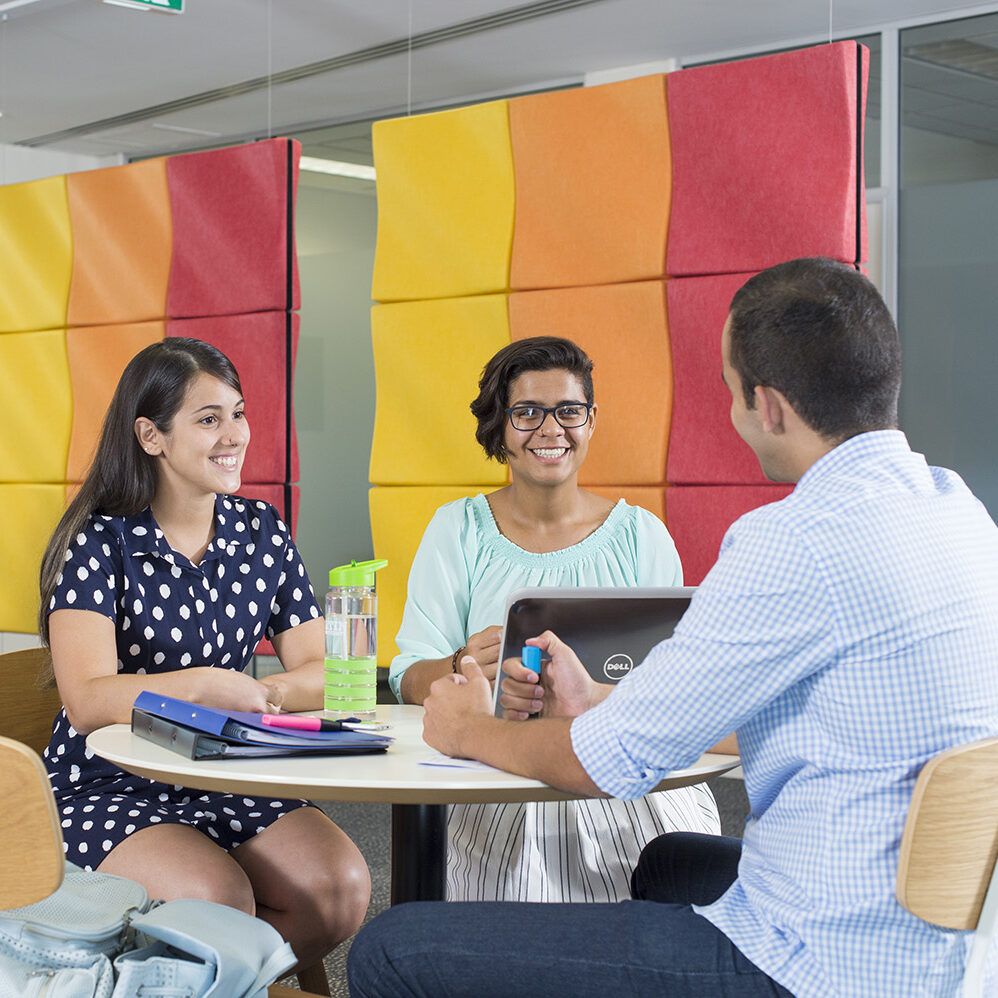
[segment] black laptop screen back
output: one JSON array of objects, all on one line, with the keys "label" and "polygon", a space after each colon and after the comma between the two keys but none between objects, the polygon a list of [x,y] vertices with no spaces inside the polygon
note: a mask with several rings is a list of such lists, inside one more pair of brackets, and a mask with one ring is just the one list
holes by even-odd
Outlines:
[{"label": "black laptop screen back", "polygon": [[593,678],[600,683],[616,683],[641,663],[653,647],[670,636],[689,604],[689,597],[544,597],[524,597],[513,603],[507,616],[505,640],[500,661],[519,656],[526,639],[535,637],[550,629],[574,650]]}]

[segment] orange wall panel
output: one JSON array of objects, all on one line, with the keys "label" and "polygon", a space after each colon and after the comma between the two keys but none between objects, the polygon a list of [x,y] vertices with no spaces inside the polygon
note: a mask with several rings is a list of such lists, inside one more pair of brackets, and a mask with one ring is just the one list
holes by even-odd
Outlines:
[{"label": "orange wall panel", "polygon": [[68,321],[71,326],[135,322],[165,317],[172,248],[172,227],[165,159],[156,159],[115,168],[72,174],[67,177],[69,207],[73,233],[73,272],[69,298]]},{"label": "orange wall panel", "polygon": [[664,281],[612,285],[510,294],[509,308],[510,330],[513,341],[544,334],[568,338],[583,348],[594,361],[594,383],[597,406],[596,428],[580,478],[582,485],[660,485],[666,481],[666,455],[672,408],[672,366],[667,328]]},{"label": "orange wall panel", "polygon": [[510,123],[516,191],[515,221],[510,286],[515,289],[592,285],[649,279],[664,276],[671,193],[671,162],[665,76],[659,74],[601,86],[528,96],[510,101]]},{"label": "orange wall panel", "polygon": [[73,422],[68,454],[66,476],[68,482],[82,482],[93,458],[106,412],[122,372],[132,358],[144,348],[163,339],[165,334],[164,322],[145,323],[76,328],[67,330],[67,351],[73,402]]}]

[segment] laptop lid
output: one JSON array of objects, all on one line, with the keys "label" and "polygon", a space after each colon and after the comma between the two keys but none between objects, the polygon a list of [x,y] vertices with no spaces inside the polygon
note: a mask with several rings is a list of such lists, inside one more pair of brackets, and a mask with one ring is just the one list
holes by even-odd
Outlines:
[{"label": "laptop lid", "polygon": [[[602,683],[616,683],[642,662],[653,647],[670,636],[689,604],[696,587],[611,587],[573,588],[541,587],[515,590],[508,598],[501,642],[500,664],[508,658],[519,657],[526,640],[550,630],[573,649],[594,679]],[[499,716],[502,711],[499,701],[500,676],[494,692],[494,711]]]}]

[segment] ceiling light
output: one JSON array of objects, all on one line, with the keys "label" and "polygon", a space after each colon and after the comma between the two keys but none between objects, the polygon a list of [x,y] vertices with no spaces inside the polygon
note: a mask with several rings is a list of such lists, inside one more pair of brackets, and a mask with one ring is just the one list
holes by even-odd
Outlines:
[{"label": "ceiling light", "polygon": [[307,171],[353,178],[373,182],[376,178],[375,168],[371,166],[315,157],[302,156],[300,160],[300,169]]},{"label": "ceiling light", "polygon": [[172,131],[186,134],[190,134],[208,137],[221,137],[223,133],[221,132],[189,127],[160,123],[153,123],[151,128],[162,130]]}]

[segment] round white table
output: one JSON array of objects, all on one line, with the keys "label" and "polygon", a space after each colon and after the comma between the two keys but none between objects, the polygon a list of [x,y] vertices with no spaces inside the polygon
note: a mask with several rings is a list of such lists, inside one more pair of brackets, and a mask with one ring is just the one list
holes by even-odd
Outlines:
[{"label": "round white table", "polygon": [[[328,801],[388,803],[392,805],[391,863],[392,901],[443,899],[446,868],[446,804],[458,803],[546,801],[575,799],[581,795],[562,792],[541,782],[492,769],[425,765],[442,758],[422,741],[422,707],[410,705],[379,705],[376,719],[390,725],[388,732],[395,740],[386,753],[347,756],[238,758],[194,761],[132,734],[129,726],[121,723],[96,730],[87,737],[87,747],[124,770],[151,779],[197,789]],[[705,754],[694,766],[670,774],[656,789],[668,789],[703,782],[740,764],[737,756]]]}]

